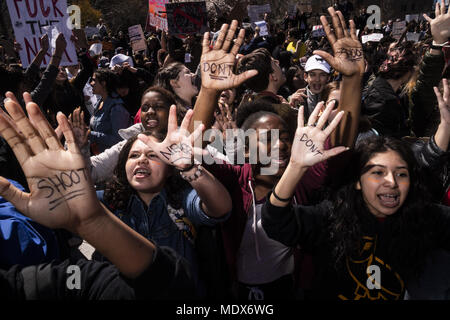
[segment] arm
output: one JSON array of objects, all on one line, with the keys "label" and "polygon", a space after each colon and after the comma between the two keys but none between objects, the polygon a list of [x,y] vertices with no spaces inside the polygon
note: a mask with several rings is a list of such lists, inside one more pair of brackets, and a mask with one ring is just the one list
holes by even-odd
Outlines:
[{"label": "arm", "polygon": [[49,47],[48,35],[44,34],[40,39],[41,48],[40,49],[35,57],[31,63],[28,67],[25,73],[25,77],[32,77],[34,73],[35,74],[39,73],[40,66],[44,58],[48,51]]},{"label": "arm", "polygon": [[332,46],[334,55],[333,56],[323,51],[315,51],[314,53],[321,56],[337,71],[341,72],[343,76],[340,91],[340,98],[338,110],[346,112],[338,128],[331,136],[332,145],[343,145],[352,147],[356,139],[358,128],[360,112],[361,96],[361,83],[365,67],[362,46],[357,37],[355,23],[350,19],[350,33],[348,33],[344,18],[340,11],[335,12],[331,6],[328,10],[332,18],[334,32],[332,32],[326,18],[321,16],[321,21],[328,39]]},{"label": "arm", "polygon": [[231,211],[232,204],[230,195],[223,185],[209,172],[205,169],[194,163],[194,152],[197,151],[194,142],[202,133],[204,126],[200,125],[192,134],[189,134],[188,127],[192,117],[193,111],[189,110],[186,114],[179,129],[177,127],[176,106],[171,106],[169,115],[167,135],[164,141],[160,143],[156,143],[146,135],[140,134],[139,139],[148,145],[158,156],[162,161],[177,168],[184,179],[188,181],[197,192],[202,202],[202,210],[209,216],[215,218],[219,218]]},{"label": "arm", "polygon": [[61,112],[57,116],[58,122],[62,129],[68,146],[67,151],[63,148],[55,133],[35,103],[29,101],[26,106],[29,118],[25,114],[20,106],[9,98],[5,103],[7,111],[23,135],[19,134],[4,116],[0,115],[0,133],[12,147],[15,154],[26,176],[31,193],[22,192],[12,185],[5,179],[0,177],[0,194],[21,212],[35,221],[50,228],[63,228],[79,235],[97,249],[114,264],[126,276],[130,278],[136,278],[152,264],[155,245],[129,228],[99,202],[82,156],[74,141],[74,137],[66,117]]},{"label": "arm", "polygon": [[[233,20],[228,30],[228,25],[223,24],[218,37],[212,50],[209,45],[209,32],[204,33],[202,55],[200,60],[202,85],[194,107],[194,112],[191,123],[189,127],[189,131],[193,132],[195,121],[199,121],[204,124],[206,129],[209,129],[214,122],[214,112],[221,91],[230,88],[237,87],[249,78],[257,74],[257,70],[250,70],[236,76],[232,71],[235,64],[236,56],[244,38],[245,30],[241,29],[237,38],[232,47],[230,52],[228,52],[237,27],[237,21]],[[212,63],[221,66],[212,72],[210,67]]]},{"label": "arm", "polygon": [[437,87],[433,87],[438,101],[441,118],[440,123],[434,137],[437,146],[443,151],[447,151],[450,140],[450,88],[447,79],[443,79],[444,95],[442,96]]}]

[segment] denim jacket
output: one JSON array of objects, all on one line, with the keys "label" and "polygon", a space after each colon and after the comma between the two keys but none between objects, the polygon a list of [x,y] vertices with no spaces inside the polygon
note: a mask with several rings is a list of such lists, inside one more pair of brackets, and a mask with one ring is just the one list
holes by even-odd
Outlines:
[{"label": "denim jacket", "polygon": [[[129,226],[148,239],[160,246],[169,246],[190,262],[195,270],[197,265],[195,257],[194,245],[184,233],[184,231],[180,230],[169,215],[168,208],[166,191],[164,189],[152,199],[147,209],[137,195],[132,195],[130,199],[126,210],[114,210],[113,213]],[[184,230],[186,232],[195,234],[195,228],[202,225],[211,227],[226,220],[230,214],[218,219],[207,216],[201,208],[201,201],[196,191],[191,188],[181,191],[184,195],[183,208],[185,216],[182,223],[186,228],[192,225],[194,230]],[[97,195],[100,201],[104,202],[103,199],[104,191],[98,191]]]},{"label": "denim jacket", "polygon": [[102,152],[106,149],[121,141],[122,139],[118,133],[119,129],[126,128],[131,125],[131,118],[129,113],[125,108],[122,99],[115,93],[114,93],[106,99],[103,104],[103,106],[99,111],[99,106],[102,101],[100,99],[95,107],[95,110],[90,122],[91,132],[89,138],[91,143],[96,144],[98,152]]}]

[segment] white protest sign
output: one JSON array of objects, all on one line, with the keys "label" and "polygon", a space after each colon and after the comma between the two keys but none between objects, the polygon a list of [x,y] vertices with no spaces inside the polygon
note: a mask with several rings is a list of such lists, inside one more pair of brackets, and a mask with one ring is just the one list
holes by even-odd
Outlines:
[{"label": "white protest sign", "polygon": [[139,23],[139,25],[135,25],[128,28],[129,37],[133,51],[135,52],[144,51],[147,49],[147,45],[145,39],[145,38],[142,27]]},{"label": "white protest sign", "polygon": [[406,27],[406,21],[401,21],[399,22],[394,22],[393,24],[392,37],[396,39],[397,40],[399,40]]},{"label": "white protest sign", "polygon": [[[67,21],[69,18],[67,11],[67,0],[6,0],[16,40],[20,44],[22,48],[19,53],[23,68],[28,67],[40,49],[40,37],[45,33],[44,27],[57,25],[57,30],[65,35],[67,46],[65,51],[62,55],[61,66],[73,65],[77,64],[77,57],[74,45],[70,38],[73,33],[69,30]],[[48,51],[43,60],[43,66],[47,65],[52,54]]]},{"label": "white protest sign", "polygon": [[91,56],[101,55],[102,53],[103,46],[102,43],[95,43],[90,46],[89,51]]},{"label": "white protest sign", "polygon": [[265,13],[269,13],[271,12],[271,8],[270,4],[267,4],[263,5],[248,5],[247,7],[248,15],[250,19],[250,22],[254,22],[263,20],[264,16]]},{"label": "white protest sign", "polygon": [[381,33],[374,33],[367,35],[363,35],[361,38],[363,44],[367,42],[378,42],[382,39],[384,35]]},{"label": "white protest sign", "polygon": [[255,24],[260,30],[259,35],[262,36],[267,36],[269,33],[267,27],[267,25],[265,21],[257,21],[259,22],[255,22]]},{"label": "white protest sign", "polygon": [[406,40],[409,41],[418,42],[420,38],[421,33],[407,32],[406,35]]}]

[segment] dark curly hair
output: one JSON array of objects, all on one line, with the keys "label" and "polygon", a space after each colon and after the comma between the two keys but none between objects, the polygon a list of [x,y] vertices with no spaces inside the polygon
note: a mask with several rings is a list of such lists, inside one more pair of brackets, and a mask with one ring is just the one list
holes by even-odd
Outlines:
[{"label": "dark curly hair", "polygon": [[347,169],[348,174],[343,179],[344,185],[329,196],[330,200],[329,232],[332,241],[334,262],[337,270],[342,270],[346,258],[355,256],[362,246],[362,237],[367,230],[362,230],[373,222],[373,217],[366,205],[360,190],[356,190],[355,185],[362,175],[370,169],[366,166],[370,159],[377,153],[381,153],[390,150],[397,152],[407,164],[410,177],[410,187],[406,200],[398,211],[387,219],[385,223],[391,236],[390,242],[387,248],[387,260],[405,279],[417,276],[422,270],[426,256],[431,247],[431,236],[424,233],[427,229],[426,207],[430,200],[430,196],[422,183],[421,173],[413,153],[408,144],[395,138],[374,136],[365,140],[357,146],[350,162],[351,164]]},{"label": "dark curly hair", "polygon": [[414,49],[414,45],[411,41],[407,41],[396,45],[395,47],[390,49],[387,53],[387,57],[384,61],[379,68],[378,73],[381,76],[386,79],[399,79],[407,73],[413,71],[418,61],[417,60],[418,58]]},{"label": "dark curly hair", "polygon": [[[134,143],[137,139],[137,134],[127,141],[120,152],[117,164],[114,170],[113,177],[107,182],[104,195],[105,202],[113,209],[125,210],[127,208],[130,198],[133,194],[137,194],[135,190],[130,185],[126,175],[125,166],[131,149]],[[166,193],[168,202],[173,208],[178,209],[182,207],[182,190],[189,187],[189,184],[178,175],[174,168],[172,173],[167,179],[164,186]],[[154,137],[159,141],[163,141],[165,137],[164,134],[152,132],[144,132],[144,134]]]}]

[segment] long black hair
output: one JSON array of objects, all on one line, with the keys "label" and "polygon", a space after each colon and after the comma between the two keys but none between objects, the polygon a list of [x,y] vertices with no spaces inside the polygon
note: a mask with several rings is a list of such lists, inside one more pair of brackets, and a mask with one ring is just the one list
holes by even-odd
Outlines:
[{"label": "long black hair", "polygon": [[[133,194],[137,195],[136,191],[131,187],[128,181],[125,169],[125,166],[131,149],[134,143],[137,139],[137,135],[127,140],[120,153],[117,164],[114,170],[113,177],[107,182],[104,195],[105,202],[113,209],[124,210],[127,208],[130,198]],[[172,173],[166,180],[164,187],[165,188],[168,202],[174,209],[180,209],[182,206],[182,190],[190,186],[187,182],[181,178],[174,168]],[[146,135],[154,137],[159,141],[163,141],[165,137],[165,134],[154,132],[144,132]]]},{"label": "long black hair", "polygon": [[422,179],[416,159],[408,144],[396,138],[373,136],[358,144],[350,162],[351,166],[347,167],[348,173],[344,178],[344,186],[335,191],[330,197],[332,205],[330,219],[329,230],[333,248],[333,258],[337,269],[342,268],[346,258],[354,256],[362,249],[362,237],[366,235],[367,227],[375,223],[375,218],[369,211],[364,201],[361,190],[356,190],[356,184],[362,175],[370,169],[366,165],[375,154],[393,150],[407,163],[410,179],[410,188],[406,199],[402,206],[397,212],[386,219],[385,223],[391,237],[389,245],[386,249],[387,258],[390,263],[403,277],[408,278],[416,276],[421,272],[427,254],[431,247],[430,236],[424,233],[427,223],[426,208],[430,201],[430,196],[422,183]]}]

